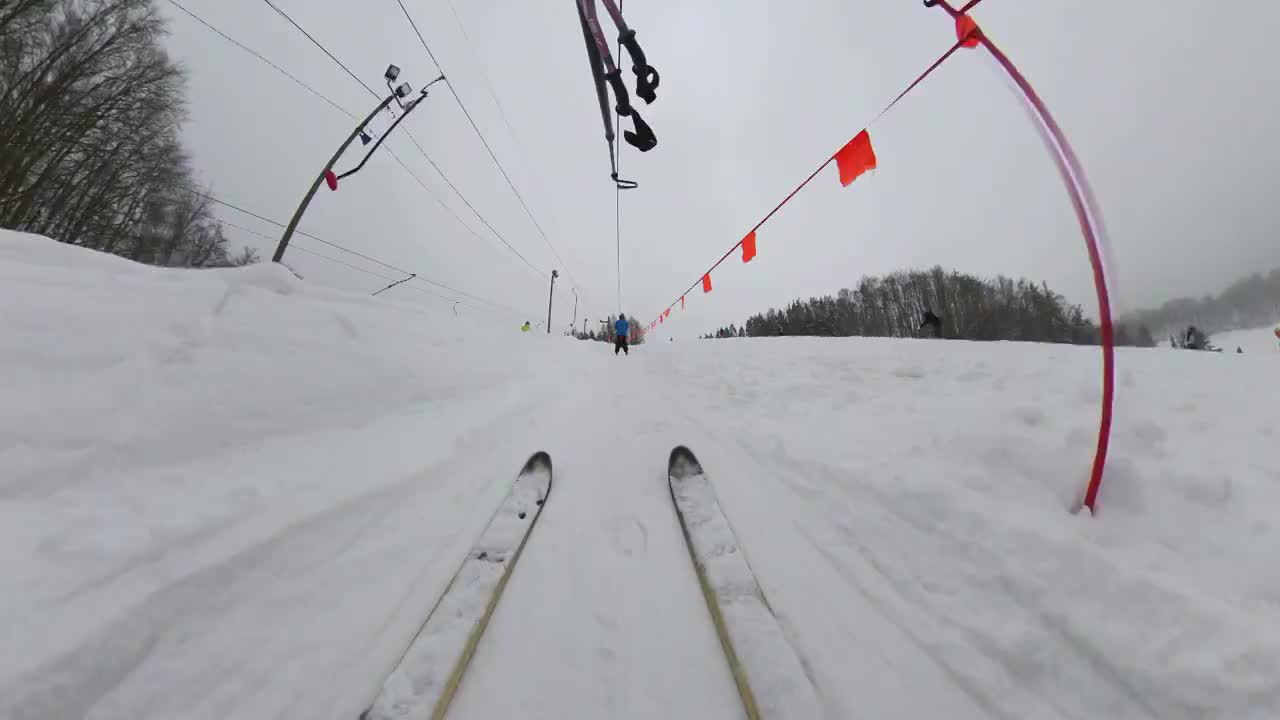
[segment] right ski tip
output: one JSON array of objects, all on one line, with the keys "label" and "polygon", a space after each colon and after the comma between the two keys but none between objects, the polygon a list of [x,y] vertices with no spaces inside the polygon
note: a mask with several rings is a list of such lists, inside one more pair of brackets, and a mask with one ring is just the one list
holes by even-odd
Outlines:
[{"label": "right ski tip", "polygon": [[549,472],[552,470],[552,463],[550,455],[546,452],[540,450],[531,455],[524,465],[521,471],[521,475],[532,473],[544,469]]},{"label": "right ski tip", "polygon": [[669,476],[679,479],[703,473],[702,466],[690,449],[683,445],[679,445],[672,449],[669,459]]}]

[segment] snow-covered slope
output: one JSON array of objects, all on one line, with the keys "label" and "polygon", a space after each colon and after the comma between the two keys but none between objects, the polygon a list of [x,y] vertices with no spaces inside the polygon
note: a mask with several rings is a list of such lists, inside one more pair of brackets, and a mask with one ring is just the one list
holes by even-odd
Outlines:
[{"label": "snow-covered slope", "polygon": [[1280,412],[1276,356],[1122,350],[1114,451],[1097,518],[1068,514],[1088,474],[1100,392],[1096,349],[1001,343],[786,338],[650,343],[619,359],[605,346],[518,332],[518,325],[311,287],[272,265],[221,271],[160,271],[29,236],[0,232],[0,300],[6,308],[0,362],[0,718],[353,718],[370,701],[529,453],[542,447],[555,457],[556,487],[449,713],[454,718],[734,718],[742,714],[667,497],[664,463],[673,444],[695,449],[750,562],[830,718],[1273,718],[1280,715]]},{"label": "snow-covered slope", "polygon": [[[1232,353],[1238,352],[1268,354],[1275,356],[1280,354],[1280,337],[1276,333],[1280,326],[1269,326],[1265,327],[1215,332],[1210,335],[1210,345],[1225,352]],[[1165,349],[1171,349],[1171,339],[1165,339],[1157,342],[1157,347]]]},{"label": "snow-covered slope", "polygon": [[1234,352],[1241,350],[1246,353],[1256,353],[1269,354],[1275,359],[1280,359],[1280,337],[1276,333],[1280,326],[1270,326],[1268,327],[1229,331],[1212,334],[1211,341],[1214,346],[1222,348],[1224,352]]}]

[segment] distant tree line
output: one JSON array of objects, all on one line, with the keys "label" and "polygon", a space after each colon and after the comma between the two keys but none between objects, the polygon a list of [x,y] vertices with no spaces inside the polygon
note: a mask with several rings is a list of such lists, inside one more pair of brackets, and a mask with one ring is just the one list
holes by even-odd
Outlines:
[{"label": "distant tree line", "polygon": [[244,264],[258,260],[255,251],[246,248],[234,257],[221,227],[208,216],[207,200],[195,195],[189,159],[181,147],[178,130],[185,117],[184,76],[161,47],[166,28],[151,0],[0,0],[0,226],[33,233],[156,265],[198,267]]},{"label": "distant tree line", "polygon": [[[1154,329],[1160,338],[1170,338],[1175,346],[1197,345],[1202,348],[1207,342],[1207,334],[1231,330],[1263,327],[1280,322],[1280,267],[1265,275],[1255,274],[1235,282],[1219,295],[1200,298],[1179,298],[1165,303],[1157,309],[1134,312],[1125,317],[1126,322],[1144,324]],[[1198,334],[1205,338],[1194,338]]]},{"label": "distant tree line", "polygon": [[[929,270],[901,271],[882,277],[864,277],[855,288],[839,290],[839,294],[794,301],[782,310],[774,309],[749,317],[742,326],[730,325],[703,336],[707,338],[750,337],[781,335],[825,336],[931,337],[973,340],[1006,340],[1082,344],[1099,344],[1100,334],[1097,324],[1086,318],[1080,306],[1071,304],[1045,284],[1000,276],[992,280],[936,267]],[[1116,327],[1116,344],[1152,347],[1156,341],[1146,326],[1125,326]],[[926,319],[936,319],[937,325],[926,324]]]}]

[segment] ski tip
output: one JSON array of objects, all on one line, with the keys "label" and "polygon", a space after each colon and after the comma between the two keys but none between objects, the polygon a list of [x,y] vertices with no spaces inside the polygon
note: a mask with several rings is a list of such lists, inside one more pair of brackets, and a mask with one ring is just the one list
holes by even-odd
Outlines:
[{"label": "ski tip", "polygon": [[552,470],[552,462],[548,453],[544,451],[536,451],[525,463],[521,471],[521,475],[532,473],[544,469],[549,472]]},{"label": "ski tip", "polygon": [[690,449],[681,445],[672,449],[669,459],[669,476],[678,479],[704,473],[702,467]]}]

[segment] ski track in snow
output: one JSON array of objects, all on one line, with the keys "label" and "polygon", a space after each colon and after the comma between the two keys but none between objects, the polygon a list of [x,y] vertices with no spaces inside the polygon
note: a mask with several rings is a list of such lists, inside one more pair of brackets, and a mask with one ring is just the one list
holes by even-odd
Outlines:
[{"label": "ski track in snow", "polygon": [[1280,357],[1247,349],[1243,355],[1121,349],[1116,429],[1098,518],[1070,515],[1088,476],[1100,394],[1097,349],[1022,344],[793,338],[646,343],[622,359],[602,345],[525,334],[482,318],[308,287],[274,265],[196,273],[160,270],[0,230],[0,301],[12,312],[0,355],[0,629],[0,719],[355,719],[376,694],[532,450],[551,452],[556,484],[450,709],[449,718],[742,718],[743,710],[712,626],[666,489],[666,455],[678,443],[694,450],[784,633],[830,718],[1263,720],[1280,716],[1280,584],[1273,567],[1280,554],[1280,411],[1273,398]]},{"label": "ski track in snow", "polygon": [[[630,464],[636,444],[646,445],[643,431],[635,433],[637,424],[657,430],[665,423],[659,414],[640,416],[589,396],[570,401],[548,423],[566,423],[580,430],[556,443],[556,490],[519,564],[449,713],[454,718],[528,717],[549,719],[566,717],[634,719],[661,717],[741,718],[740,703],[702,600],[666,488],[665,456],[647,472],[641,464]],[[600,361],[617,365],[603,368],[609,386],[628,386],[640,368],[601,354]]]},{"label": "ski track in snow", "polygon": [[[1083,380],[1078,390],[1047,367],[1035,374],[1054,383],[1044,397],[1011,408],[1011,435],[973,443],[974,431],[927,423],[928,416],[958,417],[949,403],[967,383],[990,382],[998,392],[1016,381],[1017,363],[1000,373],[986,358],[967,366],[964,355],[985,356],[980,346],[955,346],[937,367],[892,367],[909,344],[872,341],[821,341],[796,338],[765,342],[799,362],[757,363],[713,351],[715,372],[673,352],[666,373],[706,379],[696,388],[668,378],[666,399],[698,433],[690,442],[713,472],[717,490],[771,601],[783,607],[783,621],[818,672],[820,689],[837,700],[838,717],[938,717],[946,707],[946,717],[1131,718],[1269,717],[1280,707],[1280,688],[1274,676],[1277,636],[1262,617],[1275,611],[1273,602],[1251,622],[1225,615],[1213,648],[1233,670],[1219,682],[1203,674],[1203,648],[1182,623],[1205,627],[1220,609],[1202,602],[1204,562],[1171,577],[1123,566],[1094,544],[1091,530],[1133,520],[1134,454],[1165,459],[1164,431],[1150,421],[1124,415],[1113,451],[1113,487],[1104,486],[1103,516],[1095,520],[1060,515],[1072,497],[1059,482],[1006,489],[1012,495],[1033,491],[1048,502],[1031,515],[996,496],[969,492],[991,486],[956,451],[979,454],[979,468],[1031,478],[1053,474],[1083,480],[1088,470],[1083,427],[1066,429],[1065,452],[1017,429],[1057,425],[1070,416],[1052,396],[1059,393],[1089,411],[1096,399]],[[839,374],[862,382],[829,387],[806,381],[816,359],[794,349],[806,343],[857,342],[867,353],[840,354]],[[857,403],[844,425],[761,423],[760,414]],[[1278,549],[1271,532],[1259,547],[1244,546],[1235,559],[1251,584],[1275,587],[1262,573],[1266,554]],[[1217,481],[1178,473],[1198,521],[1223,505],[1223,496],[1200,489]],[[940,476],[935,468],[911,472],[932,446],[947,450],[955,469]],[[1135,544],[1190,547],[1179,521],[1170,517],[1164,537]],[[1276,414],[1240,417],[1241,433],[1267,435]],[[906,394],[885,376],[912,382],[940,374],[949,379]],[[744,419],[723,424],[705,422],[705,406],[718,404],[716,417]],[[1090,623],[1109,613],[1122,618],[1104,633]],[[1136,382],[1131,369],[1122,382],[1133,404]],[[1232,532],[1230,517],[1211,522],[1214,532]],[[866,650],[858,656],[838,647],[840,639]],[[821,558],[823,569],[795,560],[800,556]],[[1210,399],[1205,389],[1183,384],[1180,389]],[[1070,462],[1074,473],[1056,471],[1052,461]],[[753,481],[750,487],[728,480],[740,473]],[[1012,353],[1033,352],[1029,346],[1005,346]],[[1166,508],[1175,517],[1188,517],[1186,508]],[[1108,550],[1144,558],[1127,546]],[[876,439],[868,445],[856,441],[865,432]],[[1192,681],[1186,687],[1168,681],[1171,676]],[[1143,613],[1152,613],[1156,622],[1136,622]],[[1136,661],[1125,642],[1138,642]],[[1212,548],[1197,549],[1202,557],[1216,555]],[[892,421],[888,433],[874,426]],[[946,440],[953,431],[964,443]]]}]

